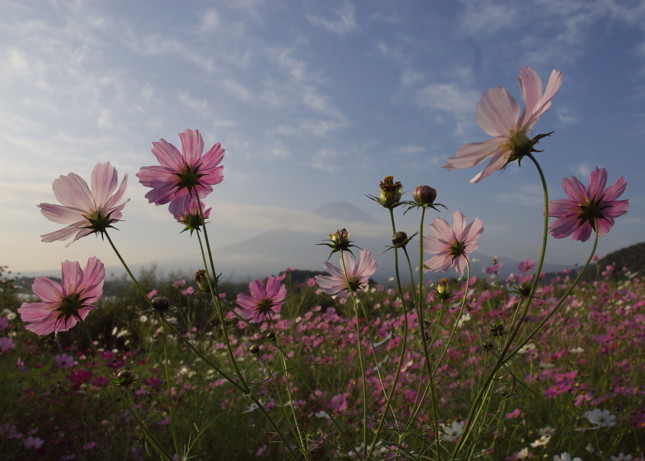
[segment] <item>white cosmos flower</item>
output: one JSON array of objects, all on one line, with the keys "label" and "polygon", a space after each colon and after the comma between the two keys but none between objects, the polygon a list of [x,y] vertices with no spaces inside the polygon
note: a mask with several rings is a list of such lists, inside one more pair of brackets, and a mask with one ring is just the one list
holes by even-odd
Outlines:
[{"label": "white cosmos flower", "polygon": [[588,420],[592,424],[598,427],[610,427],[616,425],[616,417],[607,410],[593,409],[595,410],[588,411],[583,414]]}]

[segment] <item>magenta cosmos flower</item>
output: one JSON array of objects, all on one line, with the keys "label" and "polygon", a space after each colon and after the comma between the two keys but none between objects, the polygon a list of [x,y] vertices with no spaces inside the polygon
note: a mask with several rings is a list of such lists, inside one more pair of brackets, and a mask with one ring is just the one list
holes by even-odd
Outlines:
[{"label": "magenta cosmos flower", "polygon": [[484,170],[470,180],[475,183],[494,172],[506,166],[509,162],[517,160],[534,151],[533,146],[543,135],[530,140],[527,136],[541,116],[550,108],[552,99],[560,88],[562,81],[561,72],[553,70],[550,75],[545,92],[542,91],[542,83],[536,72],[531,67],[521,68],[518,79],[524,103],[524,110],[520,116],[520,105],[504,88],[494,87],[483,95],[476,108],[476,120],[481,129],[494,138],[482,142],[467,144],[458,149],[443,167],[449,170],[463,169],[478,165],[486,159],[491,159]]},{"label": "magenta cosmos flower", "polygon": [[573,240],[587,241],[593,230],[597,230],[600,237],[608,232],[614,224],[614,219],[623,215],[627,212],[629,200],[615,200],[622,195],[626,188],[627,184],[622,176],[613,184],[605,189],[608,174],[604,168],[596,168],[591,172],[589,184],[587,188],[575,177],[565,178],[562,183],[565,192],[569,198],[550,201],[549,208],[549,216],[558,218],[550,224],[549,231],[556,238],[564,238],[571,235]]},{"label": "magenta cosmos flower", "polygon": [[86,267],[82,270],[79,263],[67,261],[62,263],[61,284],[44,276],[35,279],[32,286],[33,293],[39,298],[41,302],[31,303],[23,303],[18,311],[27,329],[39,335],[47,335],[53,332],[57,334],[62,331],[66,331],[74,327],[79,319],[84,320],[90,311],[97,308],[96,304],[102,295],[105,272],[103,262],[92,256],[88,261]]},{"label": "magenta cosmos flower", "polygon": [[123,196],[126,188],[127,173],[124,177],[120,185],[118,185],[118,174],[115,168],[108,162],[94,166],[91,177],[91,189],[81,177],[73,172],[65,176],[61,176],[53,182],[53,189],[55,196],[62,205],[43,203],[38,205],[42,213],[47,219],[60,224],[69,224],[62,229],[41,236],[43,242],[50,242],[58,240],[66,240],[73,236],[72,240],[68,245],[85,236],[95,233],[103,233],[122,217],[121,211],[129,199],[122,203],[117,205]]},{"label": "magenta cosmos flower", "polygon": [[149,202],[161,205],[187,195],[195,196],[195,191],[201,199],[213,191],[212,186],[220,183],[223,179],[223,166],[219,165],[223,158],[225,152],[220,143],[215,144],[206,154],[202,155],[204,144],[200,131],[188,129],[179,134],[182,145],[182,153],[179,152],[175,146],[162,139],[157,142],[153,142],[152,152],[161,165],[142,167],[137,175],[142,185],[153,188],[145,195]]},{"label": "magenta cosmos flower", "polygon": [[330,276],[316,276],[315,278],[320,288],[328,294],[346,299],[349,295],[349,290],[356,292],[364,290],[367,286],[370,278],[377,270],[377,264],[372,255],[368,250],[361,250],[358,265],[353,255],[347,251],[341,252],[347,274],[347,281],[343,270],[343,266],[337,267],[327,261],[324,263]]},{"label": "magenta cosmos flower", "polygon": [[424,263],[429,271],[446,271],[454,267],[461,276],[466,266],[467,255],[478,248],[477,240],[483,232],[483,222],[477,217],[471,224],[466,224],[464,215],[459,211],[454,211],[453,216],[454,222],[452,228],[443,218],[435,218],[429,226],[434,235],[424,237],[424,251],[435,255]]},{"label": "magenta cosmos flower", "polygon": [[262,280],[255,280],[249,284],[250,295],[239,293],[236,300],[238,306],[235,310],[240,316],[252,323],[259,323],[271,318],[275,314],[279,314],[285,298],[287,294],[286,288],[279,277],[269,276],[265,285]]}]

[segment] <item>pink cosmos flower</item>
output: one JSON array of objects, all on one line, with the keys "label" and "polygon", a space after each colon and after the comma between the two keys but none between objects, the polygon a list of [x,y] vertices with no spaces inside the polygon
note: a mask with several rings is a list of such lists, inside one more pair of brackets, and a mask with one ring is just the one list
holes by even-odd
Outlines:
[{"label": "pink cosmos flower", "polygon": [[43,203],[38,205],[42,213],[47,219],[60,224],[68,224],[63,229],[41,236],[43,242],[50,242],[58,240],[65,240],[74,236],[68,246],[76,240],[93,233],[103,233],[123,216],[121,212],[128,200],[118,205],[125,191],[127,180],[127,173],[118,187],[118,175],[115,168],[108,162],[94,166],[91,178],[91,189],[81,177],[73,173],[60,177],[53,182],[53,190],[56,197],[62,205]]},{"label": "pink cosmos flower", "polygon": [[205,209],[204,203],[201,203],[201,208],[203,219],[200,217],[197,199],[187,195],[185,195],[174,200],[170,203],[169,210],[178,222],[186,226],[184,230],[194,231],[199,229],[204,223],[204,220],[210,216],[211,208]]},{"label": "pink cosmos flower", "polygon": [[14,348],[15,346],[11,338],[7,337],[0,337],[0,353],[4,353]]},{"label": "pink cosmos flower", "polygon": [[454,223],[452,227],[442,218],[435,218],[430,225],[431,230],[435,236],[424,236],[424,251],[435,255],[423,264],[431,271],[445,271],[454,267],[461,276],[466,266],[467,255],[478,248],[477,240],[483,232],[483,223],[478,217],[471,223],[466,225],[464,214],[457,210],[453,214]]},{"label": "pink cosmos flower", "polygon": [[524,103],[524,110],[520,116],[519,104],[504,88],[494,87],[484,94],[477,104],[476,119],[480,128],[494,138],[482,142],[467,144],[458,149],[443,167],[449,170],[463,169],[478,165],[486,159],[491,159],[483,171],[470,180],[475,183],[494,172],[501,169],[510,162],[516,160],[534,151],[533,146],[542,135],[531,140],[527,136],[541,116],[550,108],[552,99],[558,91],[562,82],[561,72],[553,70],[550,75],[545,92],[542,91],[542,83],[536,72],[530,67],[521,68],[518,79]]},{"label": "pink cosmos flower", "polygon": [[181,197],[188,195],[194,196],[195,191],[201,199],[213,191],[212,186],[220,183],[223,179],[223,166],[219,165],[223,158],[225,152],[220,143],[215,144],[206,154],[202,155],[204,145],[200,131],[188,129],[179,134],[182,145],[182,154],[174,146],[163,139],[153,143],[152,152],[158,160],[161,165],[142,167],[137,175],[142,185],[153,188],[146,195],[149,201],[158,205],[165,204]]},{"label": "pink cosmos flower", "polygon": [[372,255],[368,250],[361,250],[358,264],[356,264],[354,257],[347,251],[342,252],[342,256],[347,274],[347,281],[343,270],[343,266],[337,267],[330,263],[325,261],[326,268],[330,275],[328,276],[316,276],[315,278],[320,288],[328,294],[345,298],[349,297],[349,289],[353,292],[363,291],[368,285],[369,279],[377,270],[377,264]]},{"label": "pink cosmos flower", "polygon": [[280,311],[287,293],[285,285],[281,283],[277,277],[269,276],[265,285],[262,280],[255,280],[249,284],[250,295],[239,293],[236,300],[238,306],[235,310],[239,315],[247,320],[251,323],[259,323],[271,318],[273,314],[278,314]]},{"label": "pink cosmos flower", "polygon": [[96,304],[102,295],[105,271],[103,263],[95,257],[90,257],[84,270],[82,270],[79,263],[67,261],[62,263],[62,274],[60,283],[43,276],[36,278],[33,283],[32,288],[33,293],[39,298],[41,302],[31,303],[23,303],[18,310],[23,322],[27,323],[26,328],[39,335],[47,335],[53,332],[57,335],[60,332],[73,328],[79,319],[84,320],[90,311],[97,308]]},{"label": "pink cosmos flower", "polygon": [[587,241],[594,229],[601,236],[608,232],[614,224],[614,219],[625,214],[629,204],[629,200],[616,200],[625,190],[627,184],[622,176],[613,184],[605,189],[608,174],[604,168],[596,168],[591,172],[589,184],[587,188],[575,177],[565,178],[561,184],[569,198],[551,201],[549,205],[549,216],[558,218],[550,224],[549,231],[556,238],[564,238],[572,235],[572,240]]},{"label": "pink cosmos flower", "polygon": [[534,269],[535,267],[535,263],[530,259],[526,259],[518,264],[518,269],[521,273],[525,273],[530,271]]}]

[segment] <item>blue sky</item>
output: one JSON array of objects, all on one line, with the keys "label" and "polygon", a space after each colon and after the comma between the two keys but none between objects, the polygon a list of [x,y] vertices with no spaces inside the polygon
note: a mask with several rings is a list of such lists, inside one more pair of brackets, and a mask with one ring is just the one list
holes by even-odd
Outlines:
[{"label": "blue sky", "polygon": [[[645,139],[645,3],[638,1],[598,0],[472,1],[271,1],[257,0],[173,2],[169,1],[4,1],[0,3],[0,145],[0,214],[3,218],[0,263],[15,271],[56,269],[64,259],[84,261],[94,254],[110,266],[118,263],[105,243],[90,236],[66,248],[63,242],[40,243],[40,235],[60,227],[41,216],[36,204],[55,201],[50,184],[57,176],[74,171],[87,179],[95,163],[109,161],[123,174],[129,174],[128,204],[114,241],[133,264],[161,261],[184,261],[196,253],[196,243],[180,230],[165,208],[148,204],[135,175],[141,166],[155,164],[150,142],[163,138],[179,146],[177,134],[187,128],[201,130],[207,147],[219,141],[226,150],[225,179],[207,200],[213,211],[210,234],[217,249],[271,230],[296,230],[310,233],[315,243],[334,231],[310,213],[328,202],[346,201],[381,219],[384,224],[349,231],[356,237],[382,235],[385,243],[389,240],[388,216],[364,195],[378,193],[378,181],[391,174],[403,183],[409,199],[416,184],[428,184],[438,189],[438,200],[450,208],[441,215],[449,221],[452,210],[461,210],[470,221],[477,216],[485,222],[480,252],[519,260],[537,257],[541,233],[542,195],[537,173],[531,163],[515,164],[475,185],[468,182],[479,168],[450,172],[440,167],[462,144],[488,139],[474,121],[475,102],[492,86],[503,86],[519,100],[518,68],[531,65],[545,81],[552,69],[562,70],[564,82],[549,111],[538,123],[534,133],[556,131],[540,144],[539,160],[547,177],[552,198],[562,198],[561,179],[575,174],[585,183],[594,166],[607,168],[611,184],[622,174],[628,183],[630,210],[599,243],[600,255],[645,239],[645,169],[642,161]],[[569,264],[585,261],[591,244],[551,239],[547,257],[550,262]],[[407,215],[400,227],[413,233],[417,219]]]}]

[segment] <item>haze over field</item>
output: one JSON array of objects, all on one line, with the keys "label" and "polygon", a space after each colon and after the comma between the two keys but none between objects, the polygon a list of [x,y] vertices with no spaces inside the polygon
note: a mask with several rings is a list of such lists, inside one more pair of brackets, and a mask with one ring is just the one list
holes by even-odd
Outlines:
[{"label": "haze over field", "polygon": [[[179,147],[178,133],[188,128],[201,130],[207,148],[219,141],[226,150],[224,180],[206,200],[213,209],[209,230],[222,273],[244,276],[262,268],[323,269],[326,248],[314,246],[339,227],[347,227],[359,244],[379,256],[390,238],[389,217],[364,194],[378,194],[378,182],[387,174],[403,182],[407,200],[418,183],[436,187],[439,201],[449,206],[440,216],[450,221],[452,210],[461,210],[469,221],[478,216],[484,223],[480,253],[519,261],[538,258],[542,225],[542,196],[538,176],[531,162],[515,164],[475,185],[468,182],[481,168],[450,172],[440,167],[463,144],[488,139],[474,121],[475,104],[488,88],[501,85],[519,100],[518,68],[531,65],[545,81],[553,68],[562,71],[564,82],[548,113],[539,120],[534,133],[556,132],[540,142],[538,157],[547,177],[552,199],[564,197],[560,184],[564,177],[576,175],[585,185],[594,166],[607,168],[610,183],[624,175],[631,208],[599,243],[599,255],[642,241],[645,218],[645,169],[641,166],[645,136],[645,40],[645,3],[577,0],[423,2],[273,1],[260,0],[199,2],[187,6],[177,2],[4,1],[0,3],[0,55],[4,62],[0,78],[0,214],[3,218],[0,242],[0,262],[15,272],[58,270],[61,260],[85,261],[94,254],[110,267],[119,265],[108,244],[89,236],[67,247],[64,242],[40,243],[40,236],[60,227],[42,217],[36,204],[55,201],[50,184],[56,177],[73,171],[88,179],[94,164],[108,161],[129,178],[124,220],[111,235],[130,264],[185,268],[199,264],[197,243],[175,223],[166,208],[148,204],[135,176],[140,167],[157,163],[150,152],[151,142],[163,138]],[[585,260],[591,244],[551,239],[546,261],[569,266]],[[398,226],[411,234],[417,230],[417,214],[409,213]]]}]

